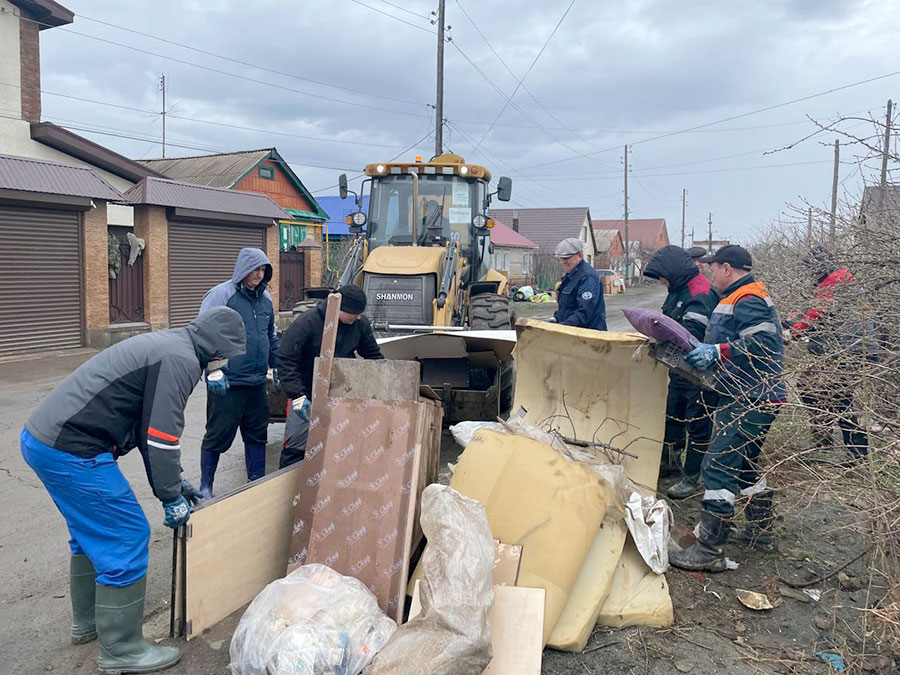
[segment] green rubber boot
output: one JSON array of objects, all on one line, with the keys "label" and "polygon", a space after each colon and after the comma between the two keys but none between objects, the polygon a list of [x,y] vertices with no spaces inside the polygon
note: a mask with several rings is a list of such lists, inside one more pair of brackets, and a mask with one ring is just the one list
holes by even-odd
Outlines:
[{"label": "green rubber boot", "polygon": [[142,625],[146,586],[146,576],[129,586],[118,588],[96,584],[96,624],[100,647],[98,665],[101,672],[116,673],[145,673],[166,669],[178,663],[181,657],[180,651],[174,647],[159,647],[151,645],[143,638]]},{"label": "green rubber boot", "polygon": [[96,639],[97,635],[95,625],[95,586],[96,572],[94,566],[86,555],[81,554],[71,556],[70,563],[70,596],[73,613],[71,635],[72,644],[84,644]]}]

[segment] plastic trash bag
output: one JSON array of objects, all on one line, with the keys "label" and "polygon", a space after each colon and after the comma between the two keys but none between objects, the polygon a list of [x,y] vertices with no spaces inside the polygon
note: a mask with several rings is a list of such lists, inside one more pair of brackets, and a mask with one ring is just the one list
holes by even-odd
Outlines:
[{"label": "plastic trash bag", "polygon": [[450,426],[449,430],[455,442],[464,448],[468,446],[476,432],[480,429],[487,429],[504,433],[506,430],[503,425],[497,422],[479,421],[464,421]]},{"label": "plastic trash bag", "polygon": [[643,559],[654,573],[662,574],[669,568],[668,548],[670,529],[673,519],[671,509],[666,501],[653,496],[643,497],[634,491],[626,503],[626,524],[634,542]]},{"label": "plastic trash bag", "polygon": [[284,578],[271,583],[254,599],[241,618],[230,645],[231,671],[234,675],[358,675],[397,630],[396,623],[381,611],[374,596],[364,584],[355,578],[344,576],[324,565],[311,564],[300,567]]},{"label": "plastic trash bag", "polygon": [[474,675],[482,673],[492,659],[489,613],[494,598],[492,576],[495,548],[484,505],[447,486],[431,484],[422,493],[421,527],[428,542],[421,559],[424,576],[419,585],[422,610],[419,615],[400,627],[366,670],[365,675],[410,675],[414,673],[427,673],[431,675]]}]

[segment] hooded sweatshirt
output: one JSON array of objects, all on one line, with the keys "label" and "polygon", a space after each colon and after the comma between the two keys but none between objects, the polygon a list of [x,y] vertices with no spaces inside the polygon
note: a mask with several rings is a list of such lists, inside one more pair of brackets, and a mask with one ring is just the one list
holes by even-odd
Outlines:
[{"label": "hooded sweatshirt", "polygon": [[88,459],[109,451],[117,458],[137,446],[142,454],[149,481],[155,495],[164,502],[181,494],[180,438],[184,424],[184,407],[206,364],[214,357],[232,358],[244,354],[245,332],[240,316],[231,309],[220,307],[201,314],[184,328],[138,335],[111,346],[84,363],[53,390],[26,422],[25,427],[37,440],[60,451]]},{"label": "hooded sweatshirt", "polygon": [[[273,275],[272,265],[264,252],[257,248],[243,248],[238,255],[231,279],[214,287],[204,296],[200,309],[201,313],[215,306],[227,306],[237,311],[243,319],[246,332],[246,354],[230,361],[224,372],[231,386],[258,386],[265,383],[268,367],[277,368],[278,335],[275,326],[273,300],[266,288]],[[249,290],[243,285],[243,279],[260,266],[266,267],[263,279],[255,289]]]},{"label": "hooded sweatshirt", "polygon": [[663,314],[677,321],[702,342],[712,312],[718,302],[718,297],[707,278],[701,274],[686,251],[677,246],[669,245],[658,250],[649,260],[643,275],[655,279],[664,279],[669,283],[667,296],[662,307]]}]

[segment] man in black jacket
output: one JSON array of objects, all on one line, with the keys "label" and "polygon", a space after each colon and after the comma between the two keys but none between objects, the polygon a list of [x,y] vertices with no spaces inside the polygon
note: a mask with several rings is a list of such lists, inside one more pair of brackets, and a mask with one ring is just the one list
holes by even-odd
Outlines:
[{"label": "man in black jacket", "polygon": [[[700,485],[701,464],[710,440],[712,429],[711,411],[715,408],[714,393],[705,392],[679,375],[671,373],[668,391],[662,474],[681,472],[681,479],[666,492],[671,499],[683,499],[694,493]],[[689,253],[677,246],[671,245],[659,250],[652,256],[645,269],[644,276],[658,280],[669,290],[661,310],[663,314],[675,320],[687,329],[693,336],[702,341],[713,309],[719,300],[709,281],[696,266]],[[681,468],[678,456],[683,445],[685,449],[684,464]],[[689,436],[685,445],[685,431]]]},{"label": "man in black jacket", "polygon": [[[284,443],[280,461],[280,469],[304,459],[309,425],[309,413],[314,363],[316,357],[320,354],[326,306],[326,301],[320,301],[315,307],[308,310],[295,320],[282,337],[278,354],[279,360],[281,385],[288,398],[288,413],[286,422]],[[384,359],[377,343],[370,322],[362,315],[366,306],[366,296],[362,289],[355,285],[345,285],[336,291],[342,295],[334,356],[338,358],[350,358],[357,354],[367,359]]]}]

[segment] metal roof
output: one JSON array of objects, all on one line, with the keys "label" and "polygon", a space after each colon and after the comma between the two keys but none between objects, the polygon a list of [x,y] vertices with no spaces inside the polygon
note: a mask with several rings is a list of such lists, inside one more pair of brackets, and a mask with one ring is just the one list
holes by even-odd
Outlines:
[{"label": "metal roof", "polygon": [[[597,247],[597,251],[605,253],[609,251],[614,241],[621,236],[618,230],[614,229],[596,229],[595,227],[594,232],[595,242]],[[624,250],[624,245],[620,243]]]},{"label": "metal roof", "polygon": [[255,193],[203,186],[166,179],[148,177],[143,179],[124,194],[123,199],[124,203],[133,205],[144,204],[204,211],[213,213],[279,219],[290,219],[290,215],[273,202],[268,196]]},{"label": "metal roof", "polygon": [[[669,241],[665,218],[635,219],[629,218],[629,250],[634,242],[639,242],[642,250],[646,252],[652,252],[660,248],[657,243],[660,234],[664,232],[666,245]],[[609,219],[607,220],[593,220],[592,225],[595,230],[617,229],[624,240],[624,219]]]},{"label": "metal roof", "polygon": [[74,14],[72,11],[53,0],[9,0],[15,5],[27,11],[39,21],[39,31],[48,28],[70,24],[74,21]]},{"label": "metal roof", "polygon": [[117,201],[122,199],[121,193],[87,167],[72,166],[59,163],[0,154],[0,189]]},{"label": "metal roof", "polygon": [[529,239],[506,225],[495,217],[493,217],[494,224],[490,231],[490,240],[495,246],[502,247],[510,247],[536,249],[539,246]]},{"label": "metal roof", "polygon": [[582,228],[589,219],[589,209],[585,207],[564,207],[560,208],[502,209],[491,208],[490,216],[512,226],[514,217],[518,217],[518,232],[538,245],[543,253],[553,253],[557,244],[565,238],[581,238]]},{"label": "metal roof", "polygon": [[145,160],[139,160],[140,163],[176,181],[221,188],[231,188],[259,163],[268,157],[273,149],[260,149],[256,150],[189,157]]}]

